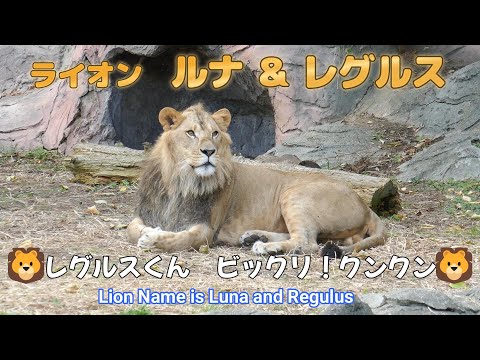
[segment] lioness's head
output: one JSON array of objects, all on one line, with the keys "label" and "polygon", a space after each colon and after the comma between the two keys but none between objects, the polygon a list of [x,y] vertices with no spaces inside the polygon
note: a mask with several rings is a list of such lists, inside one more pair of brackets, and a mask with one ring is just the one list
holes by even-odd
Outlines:
[{"label": "lioness's head", "polygon": [[230,176],[232,166],[231,161],[232,154],[230,148],[232,141],[227,131],[232,117],[228,109],[222,109],[210,115],[200,103],[181,112],[169,107],[163,108],[159,114],[159,119],[164,131],[151,155],[161,157],[162,177],[171,186],[177,185],[181,187],[180,191],[185,195],[189,193],[196,195],[201,195],[212,192],[216,189],[223,186]]}]

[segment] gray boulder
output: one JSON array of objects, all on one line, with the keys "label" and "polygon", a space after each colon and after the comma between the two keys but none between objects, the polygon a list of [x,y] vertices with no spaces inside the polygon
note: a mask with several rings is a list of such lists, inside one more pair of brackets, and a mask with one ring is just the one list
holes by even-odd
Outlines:
[{"label": "gray boulder", "polygon": [[480,314],[480,310],[479,291],[474,289],[467,292],[461,292],[451,295],[435,289],[409,288],[395,290],[386,294],[371,294],[361,295],[361,300],[370,306],[374,314],[387,315],[466,315]]},{"label": "gray boulder", "polygon": [[331,167],[335,167],[343,163],[352,163],[364,157],[380,156],[384,153],[379,146],[375,144],[372,140],[375,134],[374,129],[359,128],[344,124],[340,122],[314,126],[297,136],[286,140],[267,153],[273,155],[280,157],[290,155],[294,155],[303,160],[311,160],[316,162],[322,167],[326,168]]},{"label": "gray boulder", "polygon": [[322,315],[373,315],[372,310],[368,304],[355,297],[354,303],[350,304],[334,305],[330,305],[326,306],[325,310]]},{"label": "gray boulder", "polygon": [[457,180],[468,179],[476,179],[480,178],[480,149],[477,145],[480,140],[480,134],[470,133],[463,131],[448,135],[445,139],[416,154],[411,160],[401,165],[399,179],[404,180],[424,179],[439,180],[453,179]]}]

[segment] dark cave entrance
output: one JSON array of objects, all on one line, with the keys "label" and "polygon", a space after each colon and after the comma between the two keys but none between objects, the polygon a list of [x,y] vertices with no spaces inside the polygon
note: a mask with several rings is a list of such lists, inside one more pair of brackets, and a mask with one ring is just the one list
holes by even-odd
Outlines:
[{"label": "dark cave entrance", "polygon": [[[267,151],[275,145],[275,130],[274,113],[267,89],[261,87],[252,71],[247,66],[241,71],[234,73],[232,80],[226,88],[215,90],[210,87],[211,79],[202,87],[196,90],[188,90],[183,87],[175,89],[169,84],[175,73],[175,57],[179,54],[197,54],[202,67],[213,55],[208,55],[200,48],[181,49],[177,47],[170,47],[157,56],[152,58],[133,55],[125,52],[117,55],[112,59],[110,63],[124,62],[132,66],[139,63],[143,66],[143,74],[138,82],[127,88],[119,88],[113,87],[108,106],[109,113],[116,135],[115,141],[121,141],[125,146],[136,149],[142,149],[144,142],[154,143],[162,130],[157,118],[159,111],[166,106],[172,107],[180,111],[198,102],[202,102],[208,111],[213,112],[221,108],[228,108],[232,114],[232,122],[229,129],[233,142],[232,151],[248,157],[254,157]],[[213,71],[212,76],[216,77],[218,73]],[[214,59],[219,59],[221,55],[216,55]]]}]

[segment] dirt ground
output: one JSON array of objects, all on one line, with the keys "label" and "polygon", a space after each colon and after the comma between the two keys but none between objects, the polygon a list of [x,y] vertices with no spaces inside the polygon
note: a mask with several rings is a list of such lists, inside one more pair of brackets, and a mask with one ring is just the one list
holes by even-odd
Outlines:
[{"label": "dirt ground", "polygon": [[[254,256],[249,249],[219,247],[210,249],[207,254],[192,251],[175,254],[183,265],[191,271],[188,277],[182,279],[175,273],[172,278],[157,279],[145,273],[142,266],[154,257],[155,253],[142,251],[125,241],[125,227],[132,218],[135,202],[136,185],[127,183],[90,186],[70,182],[72,175],[63,167],[62,158],[39,151],[22,154],[0,154],[0,262],[4,264],[0,269],[0,314],[135,314],[140,313],[171,314],[194,314],[240,306],[281,314],[319,314],[323,309],[298,304],[246,305],[195,304],[169,305],[110,305],[98,304],[98,288],[137,292],[138,288],[150,288],[155,291],[188,291],[192,288],[205,292],[212,287],[215,291],[236,292],[275,291],[279,288],[295,288],[301,291],[325,291],[332,287],[337,291],[352,291],[356,293],[383,292],[405,287],[436,288],[449,293],[460,291],[437,279],[435,272],[422,279],[416,278],[412,272],[424,270],[431,264],[440,248],[447,246],[466,246],[473,254],[473,277],[465,283],[466,287],[480,286],[480,271],[478,262],[480,255],[480,220],[476,219],[480,213],[480,181],[442,184],[430,182],[401,184],[403,209],[400,213],[385,219],[390,237],[387,245],[356,254],[362,265],[352,280],[347,278],[351,265],[342,271],[337,260],[331,260],[328,280],[322,278],[323,263],[319,253],[311,254],[311,266],[304,280],[297,277],[303,265],[304,257],[298,259],[299,269],[292,269],[292,257],[286,255],[287,267],[280,279],[273,278],[278,265],[273,265],[270,271],[265,269],[266,258]],[[90,253],[96,260],[109,255],[111,267],[115,263],[119,269],[111,278],[93,277],[93,263],[83,280],[75,278],[81,269],[81,264],[57,279],[44,278],[34,283],[24,284],[10,280],[7,273],[7,253],[27,241],[42,249],[46,256],[54,256],[53,271],[69,265],[73,255],[84,256]],[[411,264],[402,279],[396,278],[400,265],[372,279],[365,277],[364,271],[375,271],[383,262],[388,264],[393,255],[407,257]],[[216,269],[219,255],[231,259],[233,255],[238,255],[238,277],[222,280]],[[122,279],[118,274],[127,264],[119,264],[119,257],[136,256],[138,260],[137,269],[141,274],[137,279],[131,273]],[[262,260],[263,264],[258,276],[252,279],[248,276],[252,270],[245,271],[241,261]],[[161,254],[163,260],[153,269],[166,273],[171,255]],[[87,208],[94,206],[100,211],[97,215],[87,213]],[[426,262],[422,267],[413,261],[417,255]],[[365,260],[368,255],[377,263],[371,267]]]}]

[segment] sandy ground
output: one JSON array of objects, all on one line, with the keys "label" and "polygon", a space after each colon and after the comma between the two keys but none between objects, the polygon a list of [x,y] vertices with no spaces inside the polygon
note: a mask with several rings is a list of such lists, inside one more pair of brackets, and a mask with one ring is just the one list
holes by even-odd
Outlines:
[{"label": "sandy ground", "polygon": [[[0,158],[0,261],[4,264],[0,269],[0,313],[9,314],[116,314],[137,311],[159,314],[195,314],[213,310],[231,308],[237,305],[203,304],[152,305],[107,305],[98,303],[98,288],[137,292],[138,288],[150,288],[155,291],[183,291],[188,294],[191,288],[204,292],[211,288],[216,291],[235,292],[275,291],[280,288],[293,288],[307,292],[324,291],[334,287],[336,291],[352,291],[358,294],[385,292],[398,288],[412,287],[441,289],[448,293],[460,291],[437,279],[435,272],[423,279],[415,278],[413,271],[424,271],[432,262],[440,248],[446,246],[466,246],[473,254],[473,276],[465,285],[471,287],[480,285],[479,255],[480,221],[471,218],[472,211],[455,208],[456,198],[468,195],[474,204],[480,199],[480,183],[473,184],[472,190],[446,186],[440,187],[424,183],[399,185],[407,188],[402,197],[404,209],[399,214],[385,220],[391,238],[385,246],[356,254],[362,264],[352,280],[346,277],[353,265],[348,265],[344,271],[340,270],[338,260],[330,261],[329,279],[322,278],[323,262],[318,252],[312,255],[308,274],[302,280],[297,277],[304,265],[304,257],[298,257],[298,269],[292,269],[292,257],[286,255],[287,268],[278,280],[273,277],[279,265],[273,265],[271,270],[265,270],[267,259],[253,255],[249,249],[219,247],[210,249],[207,254],[192,251],[175,254],[182,265],[191,271],[185,279],[175,274],[170,278],[158,279],[145,273],[143,265],[158,254],[140,250],[125,241],[125,226],[132,217],[135,204],[136,184],[92,186],[70,183],[71,175],[62,165],[61,158],[49,159],[31,159],[3,153]],[[95,260],[109,255],[111,264],[118,265],[118,270],[111,278],[93,277],[93,261],[84,279],[75,278],[81,269],[81,264],[57,279],[44,278],[34,283],[24,284],[10,280],[7,273],[7,253],[26,241],[30,241],[48,256],[54,256],[53,271],[69,265],[73,256],[92,255]],[[241,306],[281,314],[317,314],[324,308],[284,303],[267,305],[250,304]],[[365,277],[364,271],[374,271],[384,262],[388,265],[392,255],[407,257],[411,264],[402,279],[396,278],[400,265],[393,270],[387,269],[375,279]],[[219,255],[231,260],[233,255],[238,255],[238,277],[223,279],[216,273]],[[137,279],[131,273],[122,279],[118,274],[126,267],[118,261],[124,256],[134,256],[138,258],[137,270],[141,273]],[[251,270],[244,271],[242,261],[262,261],[261,271],[254,279],[249,277]],[[166,273],[171,255],[161,254],[162,260],[152,269]],[[98,215],[87,214],[86,209],[94,205],[100,210]],[[422,267],[413,261],[417,255],[426,262]],[[365,261],[368,255],[377,263],[372,267]]]}]

